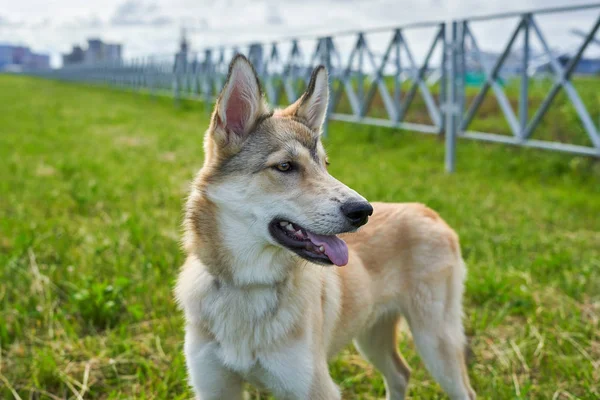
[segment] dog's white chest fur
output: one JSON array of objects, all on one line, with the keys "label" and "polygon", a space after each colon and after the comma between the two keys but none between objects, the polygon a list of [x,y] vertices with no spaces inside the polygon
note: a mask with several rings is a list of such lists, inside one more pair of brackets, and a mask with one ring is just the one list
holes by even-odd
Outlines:
[{"label": "dog's white chest fur", "polygon": [[226,286],[214,287],[202,301],[200,314],[204,322],[219,344],[219,349],[217,353],[223,364],[241,373],[246,372],[253,366],[261,355],[262,349],[276,347],[279,341],[290,332],[301,316],[301,311],[298,306],[293,308],[281,307],[282,297],[281,290],[266,288],[239,289]]},{"label": "dog's white chest fur", "polygon": [[[179,298],[185,310],[188,323],[185,354],[194,354],[197,349],[210,349],[216,362],[237,373],[251,383],[261,386],[267,381],[273,390],[273,383],[278,382],[280,393],[290,393],[306,390],[313,374],[314,361],[310,350],[313,332],[311,325],[311,299],[297,294],[302,293],[314,293],[306,288],[322,284],[316,272],[311,280],[297,279],[292,273],[287,279],[274,286],[260,285],[240,287],[218,282],[197,263],[197,268],[183,270],[177,293],[185,295]],[[313,304],[321,299],[312,299]]]}]

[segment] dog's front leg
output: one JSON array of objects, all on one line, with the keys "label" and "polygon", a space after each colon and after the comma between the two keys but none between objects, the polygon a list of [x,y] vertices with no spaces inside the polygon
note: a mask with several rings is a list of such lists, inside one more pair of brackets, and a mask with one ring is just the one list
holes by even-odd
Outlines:
[{"label": "dog's front leg", "polygon": [[262,380],[262,385],[268,389],[279,400],[340,400],[341,396],[338,387],[330,376],[327,363],[322,351],[314,351],[315,347],[304,337],[296,341],[290,341],[278,351],[271,351],[260,356],[259,362],[263,369]]},{"label": "dog's front leg", "polygon": [[312,384],[310,398],[312,400],[341,400],[341,395],[340,390],[331,377],[326,363],[317,369]]},{"label": "dog's front leg", "polygon": [[198,336],[189,330],[186,334],[184,349],[190,382],[196,395],[197,400],[220,400],[224,399],[239,400],[243,400],[243,381],[237,374],[225,367],[216,355],[218,345],[215,341],[206,340]]},{"label": "dog's front leg", "polygon": [[[341,400],[341,395],[337,386],[331,377],[325,364],[325,368],[319,368],[313,372],[312,379],[304,386],[301,381],[294,380],[298,376],[290,376],[289,380],[285,382],[265,382],[270,390],[278,400]],[[301,371],[296,370],[296,374]]]}]

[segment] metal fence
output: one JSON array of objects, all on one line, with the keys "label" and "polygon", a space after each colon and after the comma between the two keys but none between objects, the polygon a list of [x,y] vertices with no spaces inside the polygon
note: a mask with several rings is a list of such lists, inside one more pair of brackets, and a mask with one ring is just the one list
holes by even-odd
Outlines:
[{"label": "metal fence", "polygon": [[[293,101],[301,94],[312,69],[319,64],[327,66],[330,72],[331,99],[327,119],[403,129],[444,136],[446,147],[446,170],[453,171],[455,166],[457,138],[481,140],[600,157],[600,140],[599,129],[579,95],[573,83],[574,71],[584,52],[594,41],[600,25],[600,3],[588,5],[438,22],[429,22],[362,32],[349,32],[313,38],[300,37],[273,42],[208,48],[199,53],[178,53],[167,58],[145,57],[114,64],[72,66],[36,74],[56,79],[106,84],[122,88],[146,91],[158,95],[171,95],[176,99],[189,98],[203,100],[207,111],[223,85],[230,59],[238,52],[246,54],[253,62],[262,81],[269,101],[274,104]],[[538,21],[541,15],[560,14],[583,10],[595,14],[595,23],[583,36],[577,50],[563,64],[551,49]],[[584,145],[535,139],[533,135],[562,88],[581,122],[590,144]],[[490,59],[480,47],[472,25],[479,22],[508,19],[517,20],[508,40],[495,59]],[[502,117],[510,130],[507,134],[472,130],[471,126],[490,88],[497,101]],[[547,61],[548,91],[535,112],[531,113],[532,38],[536,38],[541,45],[541,54]],[[515,53],[521,54],[512,76],[520,80],[518,91],[518,113],[514,111],[504,86],[500,80],[509,58],[514,57]],[[482,70],[482,82],[478,89],[468,89],[465,80],[472,61]],[[427,45],[410,43],[409,32],[429,29],[432,39]],[[407,117],[418,96],[422,113],[416,121]],[[518,37],[522,44],[521,49],[513,50]],[[421,52],[420,57],[415,56],[415,48]]]}]

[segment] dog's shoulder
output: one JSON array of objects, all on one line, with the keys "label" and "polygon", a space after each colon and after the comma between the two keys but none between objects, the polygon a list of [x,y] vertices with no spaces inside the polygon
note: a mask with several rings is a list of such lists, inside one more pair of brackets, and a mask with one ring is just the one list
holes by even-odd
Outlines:
[{"label": "dog's shoulder", "polygon": [[209,293],[216,283],[214,276],[210,274],[201,261],[192,255],[189,255],[180,271],[174,291],[177,302],[180,308],[184,310],[188,318],[192,315],[198,315],[199,309],[203,299]]}]

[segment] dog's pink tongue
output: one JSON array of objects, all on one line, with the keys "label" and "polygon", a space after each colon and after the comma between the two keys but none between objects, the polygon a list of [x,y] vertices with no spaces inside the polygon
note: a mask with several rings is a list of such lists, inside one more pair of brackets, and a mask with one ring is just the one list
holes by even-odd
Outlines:
[{"label": "dog's pink tongue", "polygon": [[338,266],[343,266],[347,264],[349,256],[348,253],[348,248],[345,242],[334,235],[320,235],[309,232],[306,233],[313,244],[324,247],[324,252],[333,263]]}]

